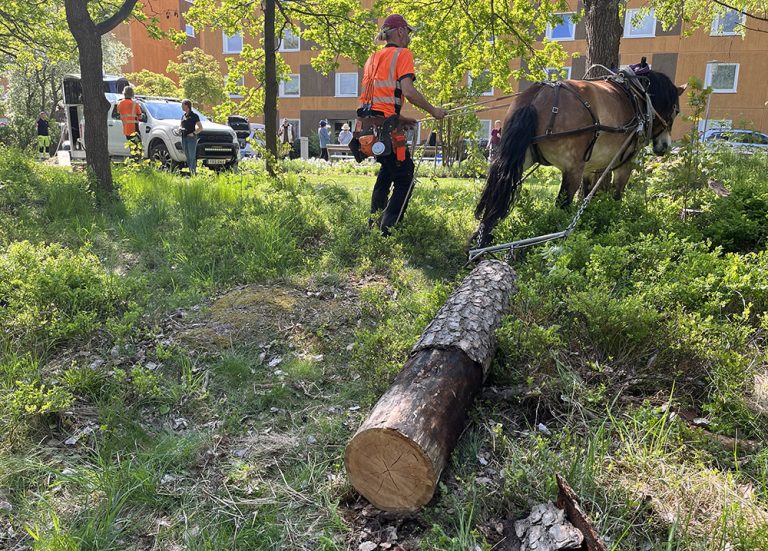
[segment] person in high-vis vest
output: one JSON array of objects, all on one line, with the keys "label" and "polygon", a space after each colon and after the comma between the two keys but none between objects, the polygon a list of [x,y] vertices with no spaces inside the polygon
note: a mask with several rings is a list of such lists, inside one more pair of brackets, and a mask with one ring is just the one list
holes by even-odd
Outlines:
[{"label": "person in high-vis vest", "polygon": [[[410,42],[410,34],[413,30],[401,14],[392,14],[385,19],[377,39],[386,41],[386,46],[369,57],[365,63],[358,116],[363,117],[367,116],[388,117],[399,114],[406,99],[436,119],[443,119],[447,114],[445,110],[434,106],[419,92],[414,88],[415,74],[413,54],[407,47]],[[394,150],[388,155],[376,157],[381,166],[372,194],[369,226],[373,226],[375,217],[383,210],[379,226],[382,233],[388,235],[391,227],[398,222],[404,213],[410,196],[414,174],[414,164],[406,147],[405,158],[399,161]]]},{"label": "person in high-vis vest", "polygon": [[130,86],[126,86],[123,90],[124,99],[118,103],[117,108],[119,114],[122,122],[124,135],[126,139],[131,158],[137,161],[141,160],[143,156],[141,137],[138,124],[142,118],[141,106],[134,99],[134,89]]}]

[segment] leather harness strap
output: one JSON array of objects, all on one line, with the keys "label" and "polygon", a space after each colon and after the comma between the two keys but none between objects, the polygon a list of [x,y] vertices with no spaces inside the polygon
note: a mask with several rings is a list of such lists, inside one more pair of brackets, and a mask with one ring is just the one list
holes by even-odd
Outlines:
[{"label": "leather harness strap", "polygon": [[[535,146],[536,143],[556,138],[580,134],[591,131],[593,135],[582,158],[586,163],[591,157],[594,146],[601,132],[620,133],[624,134],[637,128],[640,120],[639,116],[640,110],[636,97],[624,86],[610,80],[609,81],[620,88],[626,93],[634,111],[635,115],[629,122],[620,127],[607,126],[600,123],[591,106],[582,96],[565,81],[539,83],[541,87],[537,95],[547,86],[554,88],[553,105],[548,124],[543,135],[533,137],[533,149],[537,162],[546,165],[550,164],[544,157],[539,148]],[[560,89],[568,91],[579,101],[589,114],[592,120],[592,125],[554,133],[553,130],[556,118],[559,112]],[[619,166],[631,158],[631,154],[620,162]],[[630,151],[635,152],[636,144]]]}]

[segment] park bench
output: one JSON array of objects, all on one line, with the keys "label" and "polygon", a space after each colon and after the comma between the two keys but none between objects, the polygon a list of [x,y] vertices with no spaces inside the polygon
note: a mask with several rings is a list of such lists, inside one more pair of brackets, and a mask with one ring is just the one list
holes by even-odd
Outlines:
[{"label": "park bench", "polygon": [[354,159],[354,157],[348,146],[349,145],[333,144],[329,144],[327,147],[329,157],[329,161]]},{"label": "park bench", "polygon": [[442,146],[433,146],[421,144],[416,144],[418,145],[413,146],[411,153],[414,158],[420,156],[423,161],[428,162],[434,162],[438,154],[442,154]]}]

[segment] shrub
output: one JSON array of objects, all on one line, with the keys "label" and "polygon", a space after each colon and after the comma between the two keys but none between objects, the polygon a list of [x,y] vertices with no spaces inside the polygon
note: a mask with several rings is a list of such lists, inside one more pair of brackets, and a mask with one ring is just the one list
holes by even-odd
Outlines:
[{"label": "shrub", "polygon": [[0,338],[13,346],[38,346],[47,347],[85,334],[97,328],[102,322],[119,313],[123,306],[129,290],[119,279],[105,272],[99,260],[87,247],[76,251],[70,250],[56,244],[46,245],[35,245],[26,241],[14,243],[0,253],[0,301],[4,306],[0,311]]}]

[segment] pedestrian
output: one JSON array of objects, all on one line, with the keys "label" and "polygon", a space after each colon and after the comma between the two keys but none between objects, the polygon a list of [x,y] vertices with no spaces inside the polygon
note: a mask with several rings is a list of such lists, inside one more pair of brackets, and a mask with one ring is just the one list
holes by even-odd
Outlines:
[{"label": "pedestrian", "polygon": [[287,155],[290,150],[285,144],[289,144],[292,148],[295,140],[293,126],[289,122],[287,118],[283,118],[277,135],[278,137],[278,141],[281,145],[280,147],[282,155]]},{"label": "pedestrian", "polygon": [[50,139],[49,122],[46,112],[40,112],[39,117],[36,122],[37,128],[37,134],[38,156],[40,160],[45,160],[49,155],[49,150],[51,142]]},{"label": "pedestrian", "polygon": [[[388,117],[400,114],[401,108],[406,99],[418,107],[426,111],[435,119],[443,119],[447,113],[444,109],[432,105],[413,85],[416,78],[413,54],[407,47],[410,42],[410,34],[413,30],[401,14],[391,14],[384,21],[376,39],[386,42],[386,46],[371,55],[366,62],[362,84],[363,92],[360,98],[359,116],[371,116]],[[373,226],[375,217],[382,211],[379,227],[383,235],[389,235],[390,228],[397,223],[404,213],[411,194],[414,175],[414,165],[407,146],[400,161],[393,148],[389,155],[376,157],[381,166],[372,193],[369,226]]]},{"label": "pedestrian", "polygon": [[342,145],[348,145],[352,139],[353,135],[351,131],[350,132],[350,127],[348,123],[344,123],[342,126],[342,129],[338,136],[338,143]]},{"label": "pedestrian", "polygon": [[192,101],[185,98],[182,102],[182,110],[185,112],[181,119],[181,124],[180,131],[182,138],[182,144],[191,176],[196,175],[198,135],[202,132],[203,128],[199,115],[192,110]]},{"label": "pedestrian", "polygon": [[502,124],[501,120],[496,120],[491,135],[488,145],[489,153],[489,162],[493,163],[496,160],[501,142],[501,136]]},{"label": "pedestrian", "polygon": [[321,120],[319,124],[318,134],[321,153],[320,157],[325,160],[329,162],[329,156],[327,148],[331,141],[330,132],[327,126],[327,122],[325,120]]},{"label": "pedestrian", "polygon": [[131,158],[136,161],[140,161],[143,157],[143,148],[138,124],[142,118],[142,113],[140,105],[134,99],[135,93],[132,86],[126,86],[123,90],[124,99],[118,103],[117,109],[121,119],[123,127],[123,131]]}]

